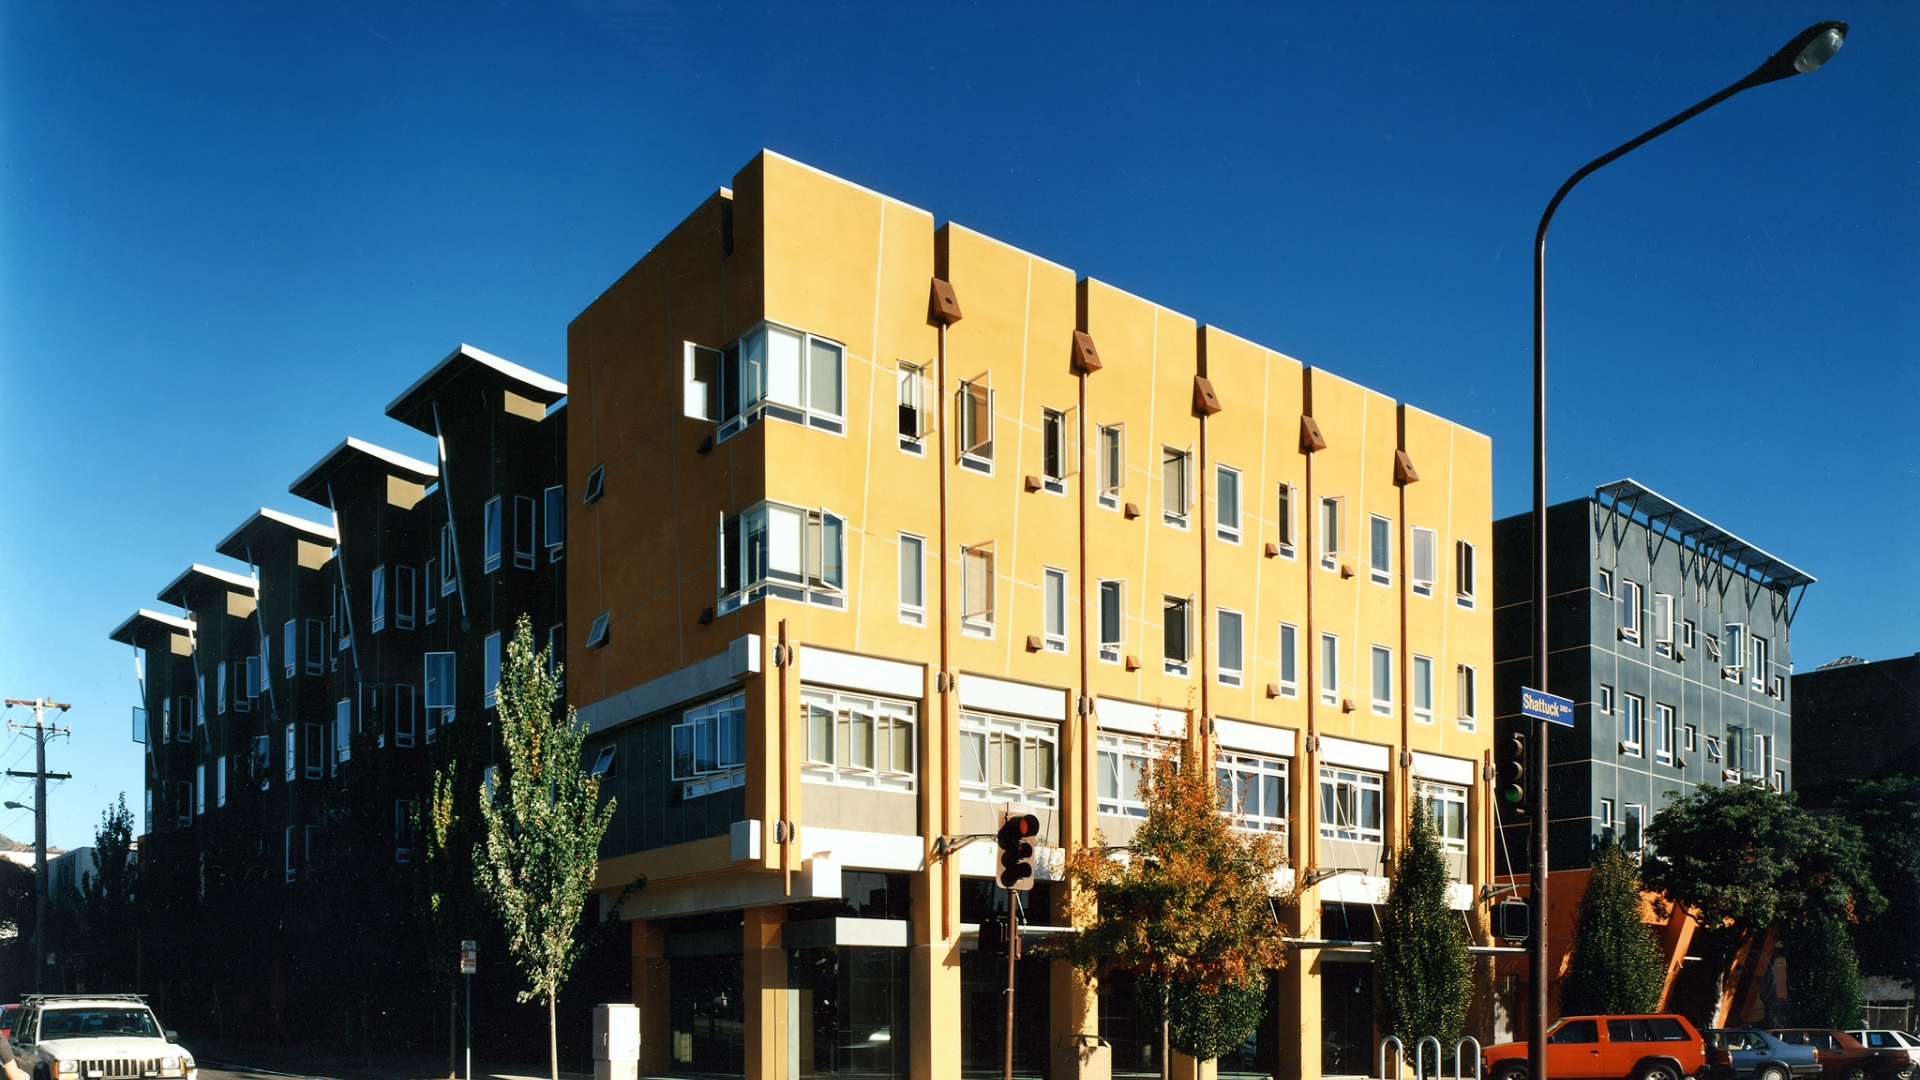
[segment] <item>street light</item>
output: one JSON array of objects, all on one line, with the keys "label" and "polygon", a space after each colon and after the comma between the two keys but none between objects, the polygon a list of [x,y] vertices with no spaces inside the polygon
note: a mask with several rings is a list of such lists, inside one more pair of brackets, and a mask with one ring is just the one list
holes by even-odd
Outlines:
[{"label": "street light", "polygon": [[6,809],[26,810],[30,808],[25,805],[18,802],[8,801],[3,804]]},{"label": "street light", "polygon": [[[1580,168],[1557,190],[1544,211],[1536,235],[1534,270],[1534,368],[1532,550],[1533,675],[1540,689],[1549,691],[1547,667],[1547,562],[1545,428],[1546,396],[1544,309],[1544,259],[1546,234],[1555,211],[1574,186],[1600,168],[1745,89],[1819,69],[1840,50],[1849,26],[1843,21],[1825,21],[1806,28],[1744,78]],[[1529,978],[1532,998],[1529,1020],[1529,1076],[1535,1080],[1546,1080],[1546,1020],[1548,999],[1547,884],[1547,792],[1548,752],[1547,721],[1534,720],[1529,877],[1531,886]]]}]

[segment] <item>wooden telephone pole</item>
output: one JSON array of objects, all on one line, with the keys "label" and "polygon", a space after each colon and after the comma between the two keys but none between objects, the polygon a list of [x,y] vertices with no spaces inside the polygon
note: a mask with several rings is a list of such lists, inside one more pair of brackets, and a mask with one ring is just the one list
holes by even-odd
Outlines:
[{"label": "wooden telephone pole", "polygon": [[10,727],[24,730],[30,728],[35,732],[36,752],[36,769],[32,772],[8,770],[8,776],[35,779],[35,871],[36,907],[34,990],[41,991],[47,964],[46,929],[49,918],[49,888],[47,866],[46,806],[48,779],[70,779],[72,774],[47,772],[45,742],[48,733],[71,734],[71,728],[47,726],[44,716],[45,709],[56,709],[63,713],[72,708],[70,704],[38,698],[30,700],[5,699],[5,706],[28,706],[34,709],[33,725],[8,723]]}]

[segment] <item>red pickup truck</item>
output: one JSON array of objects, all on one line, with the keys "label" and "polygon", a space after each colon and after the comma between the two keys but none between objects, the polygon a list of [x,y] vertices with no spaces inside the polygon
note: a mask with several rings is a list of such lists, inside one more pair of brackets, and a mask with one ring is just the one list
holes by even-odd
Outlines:
[{"label": "red pickup truck", "polygon": [[[1669,1014],[1569,1017],[1561,1019],[1549,1032],[1547,1069],[1552,1080],[1681,1080],[1698,1074],[1707,1062],[1703,1038],[1684,1017]],[[1483,1051],[1484,1075],[1493,1080],[1528,1080],[1527,1043],[1494,1044]]]}]

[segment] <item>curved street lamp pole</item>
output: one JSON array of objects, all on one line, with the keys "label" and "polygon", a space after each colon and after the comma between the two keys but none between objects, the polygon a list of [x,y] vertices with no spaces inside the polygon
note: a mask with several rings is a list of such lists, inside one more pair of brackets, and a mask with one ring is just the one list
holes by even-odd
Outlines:
[{"label": "curved street lamp pole", "polygon": [[[1545,208],[1536,233],[1534,268],[1534,351],[1532,551],[1532,671],[1540,689],[1549,691],[1547,620],[1547,533],[1546,412],[1544,255],[1546,235],[1554,213],[1572,188],[1587,176],[1638,147],[1746,89],[1818,69],[1840,50],[1848,28],[1845,22],[1827,20],[1804,30],[1746,77],[1583,166],[1562,184]],[[1546,721],[1534,719],[1530,749],[1531,786],[1527,801],[1531,808],[1530,864],[1529,1037],[1529,1077],[1548,1080],[1546,1049],[1548,1002],[1547,880],[1548,864],[1547,773],[1549,761]]]}]

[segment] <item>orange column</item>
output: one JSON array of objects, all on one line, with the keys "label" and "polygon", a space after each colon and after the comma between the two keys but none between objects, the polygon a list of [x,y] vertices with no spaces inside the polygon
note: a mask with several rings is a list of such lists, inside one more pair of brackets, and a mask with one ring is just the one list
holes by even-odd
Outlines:
[{"label": "orange column", "polygon": [[669,1068],[671,1061],[669,999],[669,966],[664,951],[664,936],[657,924],[635,920],[631,925],[633,1003],[638,1007],[640,1032],[639,1070],[642,1075],[664,1074]]}]

